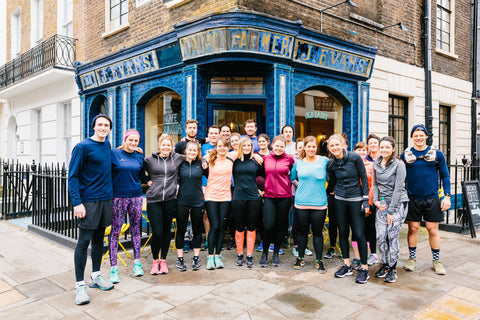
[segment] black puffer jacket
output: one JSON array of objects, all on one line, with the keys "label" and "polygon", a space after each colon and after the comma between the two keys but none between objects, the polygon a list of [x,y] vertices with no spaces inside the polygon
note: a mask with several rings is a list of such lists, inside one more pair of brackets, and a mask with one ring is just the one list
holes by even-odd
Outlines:
[{"label": "black puffer jacket", "polygon": [[327,165],[328,183],[327,193],[331,193],[333,190],[337,196],[344,198],[357,198],[359,197],[368,198],[369,192],[368,180],[364,164],[362,158],[356,153],[344,151],[344,157],[340,159],[335,158],[330,160]]}]

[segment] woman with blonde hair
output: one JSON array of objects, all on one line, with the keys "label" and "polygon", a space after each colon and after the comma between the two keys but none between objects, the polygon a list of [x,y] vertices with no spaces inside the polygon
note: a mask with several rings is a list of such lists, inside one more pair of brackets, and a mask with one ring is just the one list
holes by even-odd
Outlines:
[{"label": "woman with blonde hair", "polygon": [[238,157],[235,161],[233,167],[233,174],[235,185],[233,193],[232,208],[232,212],[235,220],[236,228],[235,237],[238,256],[236,260],[236,265],[241,267],[244,263],[244,257],[243,252],[245,237],[245,228],[247,231],[247,251],[246,264],[249,268],[253,267],[253,253],[256,235],[256,226],[262,202],[256,183],[256,178],[260,173],[262,168],[253,157],[253,144],[249,138],[245,137],[239,141]]},{"label": "woman with blonde hair", "polygon": [[110,282],[117,283],[120,281],[118,272],[117,261],[118,244],[120,231],[126,216],[128,213],[129,219],[131,236],[134,252],[134,260],[133,271],[135,276],[142,276],[144,273],[140,259],[141,237],[141,225],[143,197],[141,182],[141,175],[143,164],[143,155],[136,151],[140,140],[140,135],[138,131],[134,129],[125,131],[123,144],[117,149],[111,150],[112,160],[112,181],[114,198],[113,203],[112,220],[110,238],[110,261],[111,265],[110,278]]},{"label": "woman with blonde hair", "polygon": [[[157,274],[164,274],[168,273],[168,268],[165,260],[170,246],[171,231],[171,226],[172,220],[175,215],[176,207],[177,181],[177,170],[179,166],[185,159],[185,155],[176,153],[173,150],[174,145],[171,136],[164,134],[159,137],[159,151],[153,153],[144,160],[144,167],[147,172],[150,179],[148,183],[150,187],[146,193],[147,203],[147,212],[152,228],[152,237],[150,241],[153,258],[152,267],[150,272],[152,275]],[[161,255],[159,261],[159,255],[161,249]]]},{"label": "woman with blonde hair", "polygon": [[367,262],[367,245],[364,230],[364,216],[361,212],[362,205],[364,209],[369,208],[369,194],[368,179],[363,161],[359,154],[347,151],[345,139],[340,135],[332,135],[328,140],[328,147],[332,157],[328,164],[327,169],[329,180],[328,191],[334,191],[334,201],[335,211],[339,232],[339,237],[344,265],[335,273],[335,277],[341,278],[353,274],[349,256],[349,226],[351,227],[353,236],[357,241],[362,265],[356,278],[357,283],[366,283],[369,278]]}]

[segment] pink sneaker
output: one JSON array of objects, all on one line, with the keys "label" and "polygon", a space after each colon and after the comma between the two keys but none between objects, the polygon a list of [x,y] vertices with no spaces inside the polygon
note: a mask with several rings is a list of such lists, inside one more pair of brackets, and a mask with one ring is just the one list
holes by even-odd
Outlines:
[{"label": "pink sneaker", "polygon": [[152,265],[152,267],[150,273],[152,275],[158,275],[160,273],[159,268],[159,261],[157,260],[153,260]]},{"label": "pink sneaker", "polygon": [[163,258],[160,262],[160,272],[158,273],[163,274],[167,274],[169,271],[167,265],[166,260],[163,260]]}]

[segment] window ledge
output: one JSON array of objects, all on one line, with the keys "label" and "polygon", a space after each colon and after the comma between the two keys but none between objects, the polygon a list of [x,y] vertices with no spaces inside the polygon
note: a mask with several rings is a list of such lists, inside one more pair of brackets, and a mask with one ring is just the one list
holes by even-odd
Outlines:
[{"label": "window ledge", "polygon": [[435,52],[438,54],[442,55],[448,58],[456,60],[458,59],[458,55],[455,54],[451,52],[446,51],[436,48],[435,47]]},{"label": "window ledge", "polygon": [[127,22],[128,23],[119,26],[114,29],[110,30],[109,31],[102,34],[102,37],[105,39],[123,31],[129,28],[129,23]]},{"label": "window ledge", "polygon": [[186,3],[192,0],[173,0],[164,4],[168,9],[172,9],[176,7]]}]

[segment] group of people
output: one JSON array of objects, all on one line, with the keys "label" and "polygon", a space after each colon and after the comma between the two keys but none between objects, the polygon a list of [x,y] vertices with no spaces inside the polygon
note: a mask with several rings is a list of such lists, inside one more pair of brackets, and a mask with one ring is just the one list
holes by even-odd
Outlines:
[{"label": "group of people", "polygon": [[[280,266],[280,248],[289,226],[289,213],[294,212],[292,231],[297,258],[293,266],[297,269],[304,267],[309,233],[312,233],[316,269],[323,274],[326,270],[322,259],[334,256],[338,228],[340,248],[344,264],[334,273],[337,278],[352,275],[352,268],[359,270],[355,282],[366,283],[369,278],[368,265],[377,262],[376,247],[381,256],[381,268],[374,274],[388,282],[395,282],[399,248],[399,232],[406,217],[409,226],[408,241],[410,256],[405,269],[415,270],[417,233],[421,219],[426,221],[436,274],[446,274],[439,258],[438,222],[443,220],[442,212],[450,207],[450,184],[445,159],[442,152],[426,145],[428,133],[423,124],[412,128],[413,147],[408,149],[398,159],[394,139],[369,135],[367,143],[358,143],[352,152],[347,151],[347,142],[343,135],[332,135],[326,142],[328,154],[319,155],[319,144],[316,137],[310,136],[293,142],[294,128],[288,124],[272,142],[266,133],[256,136],[257,126],[254,120],[248,119],[244,124],[245,136],[232,133],[229,126],[210,126],[207,139],[196,137],[198,125],[197,120],[187,120],[185,124],[186,137],[174,145],[173,139],[166,134],[159,136],[159,150],[145,157],[139,147],[140,133],[132,129],[125,132],[122,146],[113,150],[107,138],[112,124],[107,115],[98,115],[93,121],[94,135],[74,146],[69,169],[69,190],[74,208],[74,215],[78,217],[79,235],[74,257],[76,281],[75,304],[89,303],[84,277],[88,246],[91,242],[92,272],[88,287],[109,290],[120,281],[117,266],[118,235],[127,214],[130,225],[134,254],[133,274],[141,277],[144,273],[140,257],[142,207],[143,201],[142,184],[148,185],[146,196],[148,218],[152,228],[150,243],[153,259],[150,271],[152,275],[169,273],[166,258],[170,246],[172,218],[176,217],[177,229],[175,244],[177,251],[177,270],[188,270],[184,255],[184,236],[189,220],[193,234],[192,245],[193,249],[192,270],[199,270],[202,234],[205,229],[208,251],[206,269],[211,270],[224,268],[221,255],[225,234],[225,222],[229,220],[237,251],[236,265],[254,267],[253,253],[258,231],[264,244],[258,266],[268,267],[270,245],[274,245],[271,265]],[[105,228],[111,224],[110,245],[110,281],[105,280],[100,273]],[[323,229],[328,210],[330,247],[323,256]],[[440,174],[446,195],[440,204],[438,196],[438,178]],[[349,262],[349,240],[350,229],[356,258]]]}]

